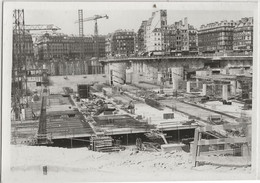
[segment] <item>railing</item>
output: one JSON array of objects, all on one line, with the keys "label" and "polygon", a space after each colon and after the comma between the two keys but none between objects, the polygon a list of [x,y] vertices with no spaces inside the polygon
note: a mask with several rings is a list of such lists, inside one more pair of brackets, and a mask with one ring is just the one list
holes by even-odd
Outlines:
[{"label": "railing", "polygon": [[229,52],[227,53],[204,53],[196,55],[180,55],[176,56],[170,55],[162,55],[154,56],[156,55],[150,56],[142,56],[138,55],[136,56],[126,56],[114,57],[110,57],[104,58],[100,60],[101,62],[104,61],[108,60],[113,61],[111,60],[117,61],[115,60],[130,59],[135,59],[133,58],[139,59],[137,58],[148,59],[165,58],[194,58],[211,57],[226,57],[235,56],[233,57],[240,56],[245,56],[249,57],[253,56],[253,52],[249,52],[247,53],[243,52],[239,53],[235,52]]}]

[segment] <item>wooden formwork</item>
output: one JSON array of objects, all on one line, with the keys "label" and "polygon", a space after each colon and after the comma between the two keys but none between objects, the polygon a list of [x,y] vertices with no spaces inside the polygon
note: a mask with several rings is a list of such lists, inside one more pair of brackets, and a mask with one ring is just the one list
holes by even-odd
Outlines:
[{"label": "wooden formwork", "polygon": [[[198,162],[203,161],[210,161],[210,157],[207,157],[207,155],[223,155],[227,154],[232,155],[236,154],[236,149],[231,148],[225,145],[236,144],[241,144],[245,145],[248,151],[247,159],[248,158],[250,158],[250,150],[249,145],[251,141],[251,138],[246,136],[247,137],[229,137],[225,138],[211,139],[207,140],[205,139],[201,139],[202,137],[202,133],[208,132],[212,132],[220,130],[230,130],[238,128],[248,128],[247,124],[236,124],[234,125],[227,124],[223,125],[219,125],[211,126],[200,127],[195,129],[194,140],[193,146],[191,150],[192,150],[192,165],[196,167]],[[203,153],[201,147],[209,146],[213,146],[216,145],[223,145],[224,147],[223,149],[219,150],[220,149],[211,151],[207,150],[206,151],[204,147],[204,151]]]}]

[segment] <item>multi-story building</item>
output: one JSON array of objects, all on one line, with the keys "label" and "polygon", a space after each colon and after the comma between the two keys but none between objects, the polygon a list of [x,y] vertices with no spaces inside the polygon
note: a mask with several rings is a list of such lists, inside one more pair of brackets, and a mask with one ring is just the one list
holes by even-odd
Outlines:
[{"label": "multi-story building", "polygon": [[142,21],[142,23],[139,29],[138,28],[137,37],[137,47],[138,51],[142,53],[143,52],[145,52],[146,48],[145,38],[146,32],[147,21],[145,20],[146,21]]},{"label": "multi-story building", "polygon": [[93,39],[93,46],[94,56],[97,57],[105,57],[106,55],[106,49],[105,51],[106,43],[106,37],[104,36],[94,36]]},{"label": "multi-story building", "polygon": [[49,60],[53,58],[60,58],[64,55],[68,55],[69,53],[69,42],[66,35],[59,34],[53,35],[52,35],[48,33],[43,34],[45,35],[40,36],[37,40],[37,45],[39,60]]},{"label": "multi-story building", "polygon": [[188,19],[184,17],[184,22],[181,20],[172,24],[167,26],[164,31],[166,48],[165,51],[175,55],[182,54],[196,54],[198,46],[197,31],[192,25],[188,24]]},{"label": "multi-story building", "polygon": [[106,39],[106,52],[107,56],[111,55],[112,56],[127,56],[125,55],[133,54],[135,50],[135,41],[136,33],[132,30],[118,30],[113,33],[108,35]]},{"label": "multi-story building", "polygon": [[167,10],[158,10],[160,11],[153,12],[151,17],[147,20],[147,23],[145,27],[145,37],[144,35],[145,41],[144,40],[145,46],[146,53],[147,52],[159,51],[163,51],[165,50],[167,45],[166,44],[164,38],[165,35],[164,34],[165,27],[167,26]]},{"label": "multi-story building", "polygon": [[189,41],[189,54],[197,54],[198,52],[198,33],[197,28],[196,30],[193,26],[189,25],[188,25]]},{"label": "multi-story building", "polygon": [[105,52],[107,57],[110,56],[112,56],[112,39],[113,33],[110,33],[106,36],[105,41]]},{"label": "multi-story building", "polygon": [[61,34],[57,34],[53,35],[47,33],[38,38],[37,43],[37,48],[38,52],[39,60],[48,60],[58,58],[79,58],[83,55],[83,58],[90,57],[104,57],[105,55],[105,37],[103,36],[99,36],[94,38],[93,36],[85,37],[69,36]]},{"label": "multi-story building", "polygon": [[183,21],[181,20],[170,25],[167,25],[167,10],[158,10],[160,11],[153,12],[151,17],[147,21],[143,21],[138,31],[137,37],[138,41],[138,52],[152,52],[156,55],[156,52],[164,54],[184,54],[197,53],[198,48],[198,44],[197,31],[193,26],[188,24],[188,20],[186,16]]},{"label": "multi-story building", "polygon": [[253,17],[245,17],[247,18],[243,18],[237,22],[237,24],[234,29],[233,38],[233,50],[236,51],[253,51]]},{"label": "multi-story building", "polygon": [[68,52],[64,52],[64,54],[68,56],[70,58],[80,58],[81,54],[81,52],[83,53],[83,57],[93,57],[94,55],[93,41],[92,37],[82,37],[74,36],[64,37],[64,41],[68,42],[69,47],[68,48]]},{"label": "multi-story building", "polygon": [[176,35],[175,49],[176,47],[176,53],[181,53],[188,52],[189,50],[189,30],[188,21],[186,17],[184,19],[184,24],[182,20],[178,22],[175,22],[175,26],[176,32],[175,37]]},{"label": "multi-story building", "polygon": [[174,24],[170,25],[168,25],[164,31],[164,36],[166,48],[165,50],[166,52],[170,52],[174,50],[176,50],[176,28]]},{"label": "multi-story building", "polygon": [[199,51],[202,52],[213,52],[213,53],[217,52],[221,52],[232,51],[233,49],[233,32],[235,25],[236,27],[236,22],[232,20],[231,21],[223,20],[225,21],[210,23],[206,25],[201,25],[200,29],[198,32],[198,41]]},{"label": "multi-story building", "polygon": [[[26,62],[27,67],[28,65],[29,67],[34,60],[34,56],[33,43],[32,36],[27,32],[24,33],[26,34],[16,34],[14,31],[13,36],[13,61],[15,65],[21,67],[19,68],[24,68]],[[20,41],[20,45],[19,43]]]}]

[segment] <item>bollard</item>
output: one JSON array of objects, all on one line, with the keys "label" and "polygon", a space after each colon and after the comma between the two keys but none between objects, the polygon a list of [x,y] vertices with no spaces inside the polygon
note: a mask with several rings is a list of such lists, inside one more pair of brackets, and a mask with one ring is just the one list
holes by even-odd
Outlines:
[{"label": "bollard", "polygon": [[47,166],[43,166],[43,175],[47,175]]}]

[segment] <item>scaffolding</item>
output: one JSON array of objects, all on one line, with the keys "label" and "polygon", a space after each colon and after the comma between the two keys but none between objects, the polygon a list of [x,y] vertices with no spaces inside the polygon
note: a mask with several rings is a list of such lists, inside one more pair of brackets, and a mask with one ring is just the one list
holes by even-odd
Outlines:
[{"label": "scaffolding", "polygon": [[[12,86],[13,102],[12,106],[14,110],[15,114],[17,120],[20,120],[20,113],[22,107],[23,109],[23,101],[21,101],[22,97],[27,95],[27,66],[25,52],[25,41],[24,43],[25,35],[24,13],[24,10],[15,9],[13,13],[14,22],[13,33],[13,53],[12,74]],[[28,105],[28,100],[26,97],[26,105]]]}]

